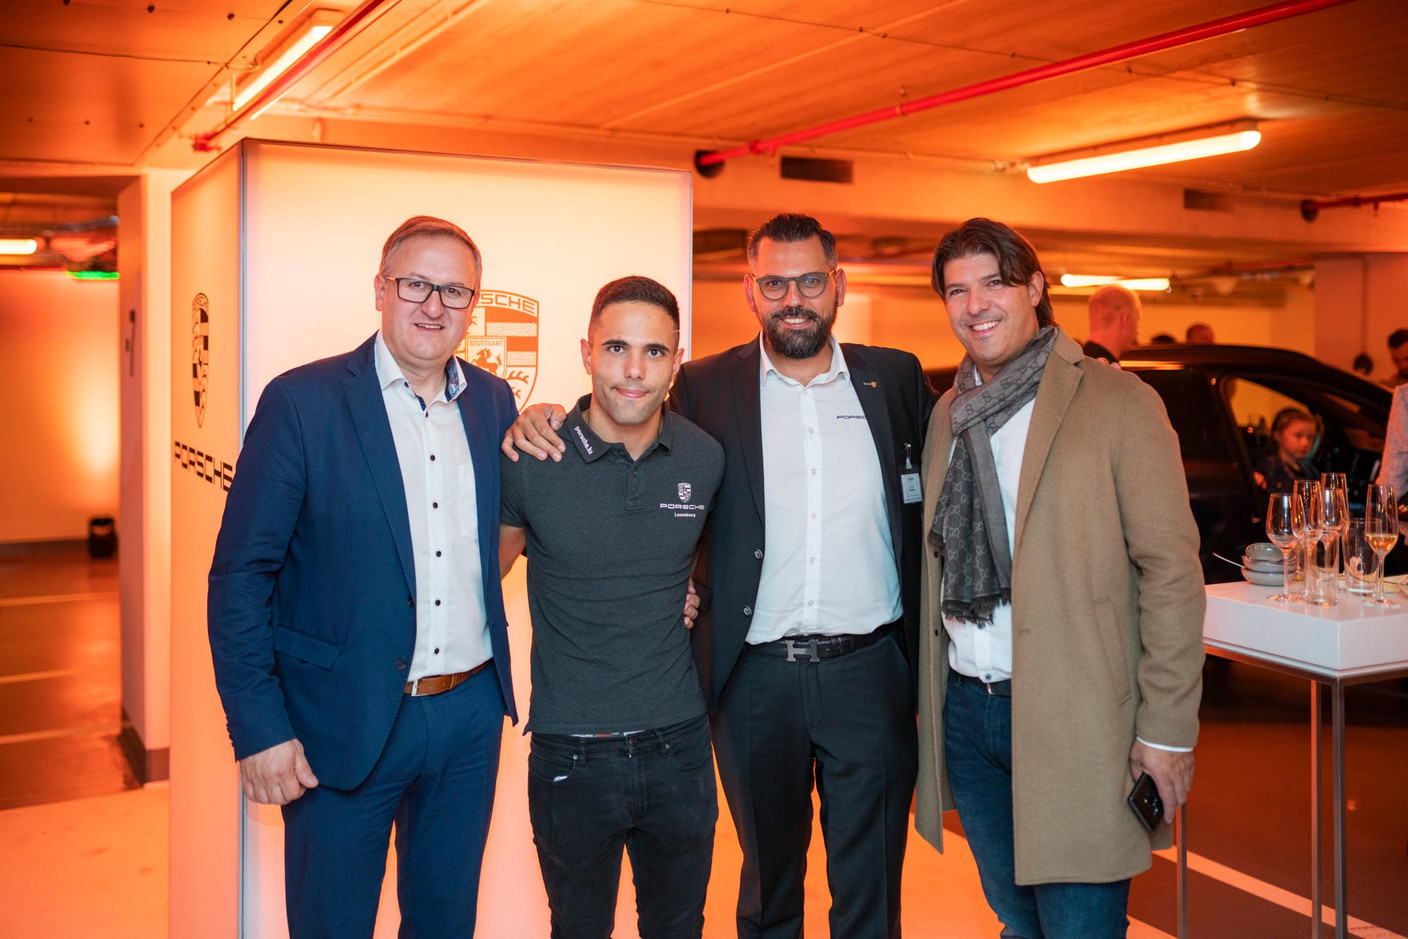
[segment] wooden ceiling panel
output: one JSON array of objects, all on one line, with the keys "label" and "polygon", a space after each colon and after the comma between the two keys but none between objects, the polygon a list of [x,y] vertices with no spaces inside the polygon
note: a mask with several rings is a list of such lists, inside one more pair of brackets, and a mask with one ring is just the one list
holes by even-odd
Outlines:
[{"label": "wooden ceiling panel", "polygon": [[191,87],[197,87],[211,75],[209,66],[167,62],[153,63],[113,57],[68,58],[60,69],[51,53],[9,49],[0,59],[0,85],[9,89],[0,100],[0,158],[15,160],[52,160],[64,162],[131,162],[154,133],[182,106]]},{"label": "wooden ceiling panel", "polygon": [[[235,53],[248,38],[287,5],[279,0],[223,0],[219,4],[203,0],[163,0],[147,13],[148,3],[131,0],[83,0],[67,5],[54,0],[6,0],[4,17],[0,19],[0,45],[35,47],[71,53],[119,55],[133,57],[223,62]],[[297,9],[302,3],[287,4]]]},{"label": "wooden ceiling panel", "polygon": [[832,38],[830,30],[767,20],[751,20],[747,29],[740,28],[735,17],[702,15],[681,7],[608,0],[588,5],[572,2],[542,3],[529,8],[507,3],[475,7],[431,42],[379,72],[374,82],[355,86],[328,102],[334,106],[354,102],[362,106],[498,116],[577,126],[600,127],[663,98],[686,94],[700,85],[726,78],[733,69],[770,58],[800,30],[813,34],[817,42]]}]

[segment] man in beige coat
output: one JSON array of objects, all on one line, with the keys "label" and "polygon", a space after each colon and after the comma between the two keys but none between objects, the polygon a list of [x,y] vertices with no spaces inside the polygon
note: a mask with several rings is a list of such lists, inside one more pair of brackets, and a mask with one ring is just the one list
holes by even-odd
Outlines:
[{"label": "man in beige coat", "polygon": [[[957,808],[989,902],[1005,926],[1003,936],[1096,939],[1125,935],[1129,878],[1149,867],[1151,840],[1125,802],[1138,776],[1150,773],[1165,804],[1165,824],[1191,787],[1201,688],[1203,588],[1178,443],[1158,396],[1134,376],[1082,355],[1079,345],[1054,326],[1044,277],[1033,248],[1012,228],[976,218],[945,236],[935,254],[932,279],[967,354],[954,387],[935,405],[924,455],[926,562],[921,609],[917,831],[942,850],[942,812]],[[1159,847],[1171,842],[1167,823],[1151,839]]]}]

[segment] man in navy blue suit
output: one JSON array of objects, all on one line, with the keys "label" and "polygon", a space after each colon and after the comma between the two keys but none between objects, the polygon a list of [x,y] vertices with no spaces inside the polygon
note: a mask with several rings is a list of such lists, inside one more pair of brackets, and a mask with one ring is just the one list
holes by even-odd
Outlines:
[{"label": "man in navy blue suit", "polygon": [[292,937],[371,937],[390,834],[395,826],[402,938],[473,935],[478,882],[493,798],[504,714],[516,721],[498,563],[499,443],[516,414],[509,385],[453,356],[473,313],[482,274],[480,252],[466,233],[448,221],[422,216],[405,221],[386,241],[373,287],[382,328],[354,351],[294,369],[270,381],[249,424],[218,537],[210,576],[208,622],[215,671],[246,799],[282,806],[286,830],[287,912]]}]

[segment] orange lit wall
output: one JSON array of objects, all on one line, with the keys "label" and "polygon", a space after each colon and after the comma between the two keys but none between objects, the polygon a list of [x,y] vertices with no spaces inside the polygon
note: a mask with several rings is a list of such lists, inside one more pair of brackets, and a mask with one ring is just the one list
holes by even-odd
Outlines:
[{"label": "orange lit wall", "polygon": [[0,543],[85,538],[90,516],[116,514],[118,506],[118,400],[119,337],[117,285],[114,281],[79,282],[60,272],[0,271],[0,376],[4,376],[3,418],[0,422]]}]

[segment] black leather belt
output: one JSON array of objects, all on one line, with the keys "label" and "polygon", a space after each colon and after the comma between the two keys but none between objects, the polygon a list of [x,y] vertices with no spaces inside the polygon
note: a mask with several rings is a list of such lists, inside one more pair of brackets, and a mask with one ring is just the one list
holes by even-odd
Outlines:
[{"label": "black leather belt", "polygon": [[867,634],[827,636],[815,635],[804,635],[756,644],[749,644],[745,648],[753,652],[774,657],[784,657],[790,662],[805,660],[813,662],[842,656],[877,643],[889,635],[896,624],[891,622]]},{"label": "black leather belt", "polygon": [[1005,697],[1011,697],[1011,679],[994,682],[985,682],[978,678],[950,670],[949,675],[951,680],[955,679],[963,683],[974,685],[984,689],[990,695]]}]

